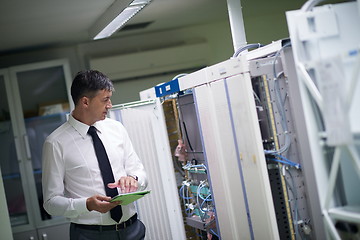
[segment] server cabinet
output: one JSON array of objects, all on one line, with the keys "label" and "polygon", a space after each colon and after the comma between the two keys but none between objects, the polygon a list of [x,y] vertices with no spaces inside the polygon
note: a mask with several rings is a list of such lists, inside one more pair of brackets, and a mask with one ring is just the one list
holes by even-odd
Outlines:
[{"label": "server cabinet", "polygon": [[[315,194],[307,189],[311,182],[306,181],[302,164],[313,159],[306,158],[309,145],[301,130],[302,122],[299,100],[299,90],[293,82],[297,82],[289,39],[275,42],[262,48],[186,75],[155,87],[155,93],[163,100],[177,94],[179,108],[188,101],[182,100],[190,91],[195,111],[180,112],[179,119],[192,118],[193,125],[197,125],[202,146],[202,154],[208,176],[213,204],[217,235],[222,239],[316,239],[314,220],[315,215],[309,205],[309,194]],[[182,130],[189,162],[194,154],[199,154],[187,137]],[[184,125],[180,120],[180,126],[186,129],[189,124]],[[201,224],[194,227],[202,228]],[[193,130],[190,135],[195,135]]]},{"label": "server cabinet", "polygon": [[359,237],[360,211],[360,197],[358,189],[360,176],[359,139],[359,112],[360,95],[359,74],[360,54],[359,49],[360,33],[359,28],[351,27],[360,23],[359,6],[359,1],[317,6],[310,5],[300,10],[290,11],[286,13],[289,31],[292,40],[296,72],[298,79],[300,110],[304,113],[303,124],[304,133],[307,137],[310,146],[308,154],[313,159],[304,165],[313,184],[308,187],[313,193],[311,204],[316,217],[315,223],[323,228],[324,234],[318,236],[319,240],[324,235],[330,239],[355,239]]}]

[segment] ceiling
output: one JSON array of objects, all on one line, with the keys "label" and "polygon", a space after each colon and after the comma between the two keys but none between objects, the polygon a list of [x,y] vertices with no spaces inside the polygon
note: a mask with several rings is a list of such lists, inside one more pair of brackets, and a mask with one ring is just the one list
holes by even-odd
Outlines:
[{"label": "ceiling", "polygon": [[[113,4],[114,0],[23,0],[13,0],[9,1],[2,1],[0,11],[0,54],[5,54],[49,47],[81,43],[91,41],[89,34],[89,30],[99,17]],[[127,23],[130,25],[147,22],[151,22],[147,27],[140,29],[126,30],[122,30],[111,37],[118,37],[124,35],[135,34],[176,28],[228,19],[227,10],[227,4],[226,0],[152,0],[152,2],[130,21]]]},{"label": "ceiling", "polygon": [[[92,41],[89,34],[89,30],[106,10],[111,7],[114,2],[123,0],[6,0],[2,0],[0,10],[0,55],[4,55],[43,48],[69,45]],[[126,27],[142,23],[151,22],[143,29],[120,30],[111,37],[117,37],[184,27],[201,24],[222,21],[228,21],[228,15],[227,0],[153,0],[142,11],[129,21]],[[299,9],[307,0],[238,0],[242,5],[242,9],[247,37],[252,31],[263,32],[270,31],[275,27],[271,21],[271,16],[279,16],[285,21],[285,11]],[[262,25],[254,29],[253,24],[254,19]]]}]

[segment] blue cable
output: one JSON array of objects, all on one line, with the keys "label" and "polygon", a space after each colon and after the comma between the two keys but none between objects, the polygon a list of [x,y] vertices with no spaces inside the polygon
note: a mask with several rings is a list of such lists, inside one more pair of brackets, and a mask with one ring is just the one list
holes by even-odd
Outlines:
[{"label": "blue cable", "polygon": [[[205,188],[205,186],[200,186],[202,187],[198,187],[197,191],[197,195],[203,200],[206,201],[204,200],[208,198],[208,196],[211,196],[211,193],[208,194],[207,197],[203,198],[205,197],[202,197],[201,189]],[[206,200],[209,201],[213,201],[211,200]]]},{"label": "blue cable", "polygon": [[210,229],[211,234],[215,235],[216,237],[220,239],[219,235],[215,233],[213,229]]},{"label": "blue cable", "polygon": [[277,161],[294,167],[298,169],[302,168],[300,167],[302,166],[298,163],[293,162],[288,159],[285,157],[281,155],[277,154],[272,151],[264,150],[265,154],[271,155],[277,158],[281,158],[280,159],[268,158],[270,160]]},{"label": "blue cable", "polygon": [[277,157],[279,157],[283,160],[287,162],[292,164],[293,166],[299,169],[301,168],[301,165],[298,163],[293,162],[288,159],[285,157],[281,155],[278,155],[277,153]]},{"label": "blue cable", "polygon": [[267,159],[281,163],[292,166],[298,169],[302,168],[301,167],[300,164],[296,163],[293,162],[280,155],[273,155],[280,158],[282,159],[282,160],[275,158],[267,158]]},{"label": "blue cable", "polygon": [[284,164],[289,165],[295,167],[294,165],[285,161],[280,160],[275,158],[267,158],[270,160]]},{"label": "blue cable", "polygon": [[211,193],[209,194],[204,198],[203,198],[200,196],[201,199],[206,202],[207,201],[212,201],[211,197],[209,200],[208,198],[212,196],[211,195]]},{"label": "blue cable", "polygon": [[191,197],[187,197],[183,196],[182,192],[184,187],[186,186],[184,185],[183,184],[179,191],[179,194],[182,199],[189,200],[193,198]]},{"label": "blue cable", "polygon": [[208,210],[203,210],[203,206],[205,202],[210,201],[212,201],[212,199],[206,199],[212,196],[211,195],[210,193],[203,201],[200,205],[200,207],[201,211],[206,212],[210,211]]}]

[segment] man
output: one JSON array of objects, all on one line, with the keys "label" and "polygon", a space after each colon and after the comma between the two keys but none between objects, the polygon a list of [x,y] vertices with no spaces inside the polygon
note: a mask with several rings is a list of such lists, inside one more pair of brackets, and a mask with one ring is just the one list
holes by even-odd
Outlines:
[{"label": "man", "polygon": [[143,239],[145,235],[145,227],[137,218],[135,207],[133,203],[123,206],[119,206],[120,202],[110,202],[112,195],[118,195],[117,187],[121,193],[126,193],[145,189],[147,185],[147,178],[142,164],[135,152],[125,129],[122,124],[114,120],[106,118],[108,111],[112,106],[110,98],[114,89],[111,81],[101,72],[93,70],[79,72],[75,77],[71,87],[71,93],[75,108],[69,116],[69,120],[49,135],[44,144],[43,151],[43,179],[44,209],[51,215],[64,216],[70,219],[70,239],[115,239],[128,240]]}]

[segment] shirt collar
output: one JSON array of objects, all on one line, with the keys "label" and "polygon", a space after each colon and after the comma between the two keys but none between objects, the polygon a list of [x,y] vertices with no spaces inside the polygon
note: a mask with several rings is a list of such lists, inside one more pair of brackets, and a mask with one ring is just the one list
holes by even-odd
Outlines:
[{"label": "shirt collar", "polygon": [[72,114],[70,114],[69,119],[68,121],[71,126],[84,138],[86,137],[89,127],[90,126],[79,121],[72,116]]},{"label": "shirt collar", "polygon": [[[70,125],[74,127],[74,128],[84,139],[87,135],[87,131],[88,132],[90,126],[86,124],[79,121],[72,116],[72,114],[70,114],[69,119],[68,121]],[[95,127],[97,131],[101,133],[99,124],[97,122],[92,125]]]}]

